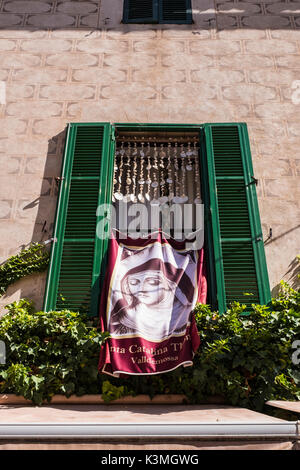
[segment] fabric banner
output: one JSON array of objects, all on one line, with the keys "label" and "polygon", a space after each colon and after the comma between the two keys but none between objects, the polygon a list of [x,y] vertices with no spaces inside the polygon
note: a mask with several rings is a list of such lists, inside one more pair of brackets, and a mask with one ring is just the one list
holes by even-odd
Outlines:
[{"label": "fabric banner", "polygon": [[185,243],[165,238],[162,232],[158,232],[154,239],[152,234],[148,238],[135,240],[130,238],[120,239],[120,234],[115,230],[110,240],[107,269],[100,304],[100,322],[102,331],[108,331],[110,335],[101,348],[99,364],[100,371],[117,377],[124,374],[135,375],[157,374],[173,370],[181,365],[191,366],[195,352],[199,346],[200,340],[193,313],[196,302],[206,303],[207,286],[204,271],[204,256],[203,249],[195,250],[186,249]]}]

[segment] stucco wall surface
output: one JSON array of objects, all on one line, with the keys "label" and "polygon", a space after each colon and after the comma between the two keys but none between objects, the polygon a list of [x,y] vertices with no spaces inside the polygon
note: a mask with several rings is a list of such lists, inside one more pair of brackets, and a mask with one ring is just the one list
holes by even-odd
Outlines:
[{"label": "stucco wall surface", "polygon": [[[56,177],[60,171],[66,124],[70,122],[108,121],[115,122],[190,123],[244,121],[248,123],[255,175],[260,180],[257,188],[264,238],[268,238],[270,227],[274,238],[265,243],[271,287],[276,288],[281,278],[295,282],[297,267],[295,256],[299,254],[300,200],[300,155],[300,2],[268,0],[226,1],[192,0],[194,25],[121,25],[123,0],[82,1],[48,0],[0,0],[0,263],[32,241],[41,241],[51,238],[57,195]],[[46,275],[35,275],[10,287],[6,295],[0,299],[0,307],[23,296],[30,296],[41,307]]]}]

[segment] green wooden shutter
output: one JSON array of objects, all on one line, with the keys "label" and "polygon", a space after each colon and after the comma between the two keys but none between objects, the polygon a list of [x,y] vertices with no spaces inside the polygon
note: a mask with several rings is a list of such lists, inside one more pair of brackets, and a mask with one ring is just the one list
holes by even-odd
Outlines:
[{"label": "green wooden shutter", "polygon": [[[270,299],[270,292],[258,206],[248,135],[246,124],[239,124],[206,124],[204,128],[206,144],[209,181],[210,203],[216,274],[218,305],[220,311],[225,311],[231,302],[238,301],[250,307],[252,302],[266,304]],[[251,296],[243,295],[250,292]]]},{"label": "green wooden shutter", "polygon": [[124,0],[124,6],[123,23],[158,23],[158,0]]},{"label": "green wooden shutter", "polygon": [[96,236],[96,229],[99,219],[96,215],[98,205],[110,199],[111,177],[111,126],[107,123],[95,124],[70,124],[68,129],[63,166],[61,188],[58,202],[53,244],[44,302],[44,309],[48,311],[54,309],[60,310],[65,308],[94,315],[98,314],[98,302],[100,285],[99,280],[106,247],[104,241]]},{"label": "green wooden shutter", "polygon": [[178,24],[188,24],[192,23],[192,19],[191,0],[124,0],[124,6],[123,23],[155,23]]},{"label": "green wooden shutter", "polygon": [[159,7],[159,23],[172,24],[185,24],[192,23],[192,19],[191,0],[160,0]]}]

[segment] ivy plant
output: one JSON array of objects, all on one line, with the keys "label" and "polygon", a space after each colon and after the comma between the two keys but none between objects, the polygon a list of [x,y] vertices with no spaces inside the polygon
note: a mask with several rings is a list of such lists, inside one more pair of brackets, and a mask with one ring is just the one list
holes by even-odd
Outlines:
[{"label": "ivy plant", "polygon": [[78,313],[66,310],[59,312],[35,312],[33,303],[25,299],[7,306],[9,312],[0,319],[0,339],[6,344],[6,365],[0,365],[0,392],[19,394],[39,405],[45,400],[50,401],[53,394],[62,394],[68,397],[73,394],[82,395],[86,393],[99,393],[98,375],[97,366],[100,346],[108,335],[89,325],[88,319]]},{"label": "ivy plant", "polygon": [[19,253],[7,259],[4,263],[0,265],[0,298],[5,293],[9,285],[26,276],[35,273],[44,271],[47,267],[49,263],[49,254],[44,245],[37,243],[32,243],[28,248],[23,250]]},{"label": "ivy plant", "polygon": [[25,299],[7,306],[9,313],[0,319],[0,338],[7,346],[7,360],[5,365],[0,365],[0,392],[20,394],[38,404],[58,393],[68,396],[98,393],[108,402],[126,395],[148,394],[151,398],[157,394],[185,394],[189,403],[200,403],[212,396],[220,396],[225,403],[261,411],[268,400],[300,400],[300,365],[293,361],[293,344],[300,339],[300,293],[283,282],[280,294],[267,305],[253,305],[248,315],[244,315],[247,306],[234,302],[224,314],[214,311],[207,305],[197,305],[194,312],[201,341],[200,347],[195,355],[193,367],[179,368],[169,373],[147,376],[132,376],[120,379],[99,374],[97,368],[100,348],[108,333],[101,333],[97,327],[92,325],[90,318],[67,310],[59,312],[35,312],[32,303]]}]

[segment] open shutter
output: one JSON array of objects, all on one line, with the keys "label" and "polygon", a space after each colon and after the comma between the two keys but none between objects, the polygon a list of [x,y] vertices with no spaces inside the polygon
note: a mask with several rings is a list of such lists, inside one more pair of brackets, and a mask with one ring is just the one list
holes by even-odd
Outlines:
[{"label": "open shutter", "polygon": [[[225,311],[231,302],[238,301],[250,307],[252,303],[266,304],[270,299],[270,291],[263,242],[250,149],[246,124],[241,123],[237,124],[208,124],[204,126],[205,134],[208,170],[210,203],[215,261],[218,304],[220,311]],[[254,295],[244,295],[249,292]]]},{"label": "open shutter", "polygon": [[158,0],[124,0],[124,8],[123,23],[158,23]]},{"label": "open shutter", "polygon": [[98,315],[98,302],[100,285],[99,281],[106,242],[96,236],[96,229],[99,219],[96,215],[98,205],[110,200],[111,174],[111,125],[106,123],[96,124],[70,124],[68,129],[63,166],[61,188],[58,202],[53,245],[45,295],[44,308],[47,311],[54,309],[60,310],[65,308],[94,315]]},{"label": "open shutter", "polygon": [[160,23],[175,24],[188,24],[192,23],[191,0],[160,0],[159,9],[159,13]]}]

